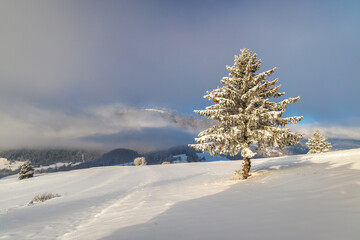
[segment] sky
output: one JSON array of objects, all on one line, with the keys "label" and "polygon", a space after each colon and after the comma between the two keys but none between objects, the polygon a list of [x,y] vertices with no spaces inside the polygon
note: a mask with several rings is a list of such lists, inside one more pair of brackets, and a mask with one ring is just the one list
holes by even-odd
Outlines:
[{"label": "sky", "polygon": [[[247,47],[262,59],[262,72],[277,66],[278,70],[270,78],[278,78],[286,97],[302,96],[300,101],[287,108],[286,115],[304,116],[304,121],[293,129],[308,134],[315,128],[319,128],[328,137],[355,138],[360,140],[360,88],[358,68],[360,61],[360,1],[154,1],[73,1],[1,0],[0,5],[0,149],[26,147],[91,147],[104,148],[125,147],[148,150],[179,144],[189,143],[198,132],[209,124],[193,113],[193,109],[203,109],[212,103],[202,97],[206,92],[220,86],[221,78],[228,75],[225,65],[233,65],[234,55]],[[149,111],[149,109],[163,109],[160,111]]]}]

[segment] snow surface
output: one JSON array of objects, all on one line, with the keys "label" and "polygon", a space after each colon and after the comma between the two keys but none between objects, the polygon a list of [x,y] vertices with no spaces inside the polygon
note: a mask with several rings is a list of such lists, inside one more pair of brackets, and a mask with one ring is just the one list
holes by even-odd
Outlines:
[{"label": "snow surface", "polygon": [[20,168],[23,163],[24,165],[25,161],[9,161],[8,159],[4,158],[0,158],[0,170],[3,169],[15,170]]},{"label": "snow surface", "polygon": [[[0,239],[135,239],[304,239],[360,239],[360,229],[358,225],[360,221],[360,149],[317,154],[257,159],[253,160],[253,175],[247,181],[234,181],[228,180],[234,170],[241,167],[241,161],[225,161],[143,166],[118,166],[102,167],[38,175],[34,178],[18,181],[16,175],[0,179]],[[36,205],[27,206],[34,196],[45,192],[50,192],[61,196]]]},{"label": "snow surface", "polygon": [[220,156],[213,156],[211,155],[207,152],[203,153],[197,153],[197,155],[198,155],[200,159],[204,157],[205,158],[205,162],[219,161],[224,160],[222,161],[227,161],[229,160],[225,158]]},{"label": "snow surface", "polygon": [[187,158],[186,154],[179,154],[181,155],[177,155],[173,156],[173,157],[178,160],[176,160],[172,162],[173,164],[180,163],[187,163]]},{"label": "snow surface", "polygon": [[81,164],[81,162],[73,163],[71,162],[69,163],[58,162],[50,165],[45,166],[41,166],[37,168],[35,168],[35,170],[39,170],[43,169],[46,170],[50,168],[55,168],[53,169],[63,167],[65,166],[66,167],[70,165],[74,166],[77,165]]},{"label": "snow surface", "polygon": [[[25,162],[26,161],[10,161],[5,158],[0,158],[0,170],[3,169],[16,170],[20,168]],[[65,166],[65,167],[70,165],[75,166],[75,165],[79,165],[82,162],[73,163],[69,163],[57,162],[57,163],[45,166],[41,166],[33,169],[38,170],[46,170],[50,168],[59,168]]]}]

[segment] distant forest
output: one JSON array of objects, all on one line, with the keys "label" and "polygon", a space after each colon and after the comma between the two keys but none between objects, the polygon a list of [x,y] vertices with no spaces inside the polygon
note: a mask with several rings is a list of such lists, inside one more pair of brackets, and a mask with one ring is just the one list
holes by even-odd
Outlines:
[{"label": "distant forest", "polygon": [[73,150],[59,149],[61,150],[53,149],[42,150],[22,149],[15,150],[8,150],[0,152],[0,158],[5,158],[11,161],[21,161],[30,160],[33,167],[37,167],[50,165],[59,162],[69,163],[73,163],[91,161],[100,156],[105,152],[90,150]]},{"label": "distant forest", "polygon": [[[200,160],[195,150],[184,145],[185,146],[177,146],[169,149],[150,152],[142,154],[129,149],[118,148],[106,153],[100,151],[88,150],[68,150],[64,149],[56,150],[52,149],[48,150],[33,150],[29,149],[9,150],[0,152],[0,158],[5,158],[11,161],[22,161],[29,160],[33,167],[37,168],[43,166],[48,166],[59,162],[66,163],[72,163],[70,165],[36,170],[36,173],[44,173],[62,171],[67,171],[71,170],[102,166],[120,165],[123,164],[132,163],[135,158],[141,156],[145,157],[148,164],[160,164],[165,161],[173,162],[180,159],[174,156],[183,154],[186,155],[186,160],[189,162],[199,161]],[[0,169],[0,178],[10,175],[18,173],[19,169],[13,171],[8,169]]]}]

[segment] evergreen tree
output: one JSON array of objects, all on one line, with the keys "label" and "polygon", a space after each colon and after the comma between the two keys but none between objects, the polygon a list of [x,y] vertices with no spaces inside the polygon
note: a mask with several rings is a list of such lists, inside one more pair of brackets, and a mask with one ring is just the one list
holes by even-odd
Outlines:
[{"label": "evergreen tree", "polygon": [[229,77],[223,77],[220,82],[224,85],[212,91],[208,91],[204,98],[214,101],[214,105],[209,106],[204,110],[194,110],[197,114],[211,118],[219,123],[199,133],[198,138],[194,139],[199,143],[188,145],[198,150],[205,151],[216,157],[219,154],[229,154],[232,156],[237,155],[240,151],[243,158],[242,178],[246,179],[249,175],[251,164],[250,160],[255,154],[250,148],[250,144],[255,144],[259,149],[267,147],[285,147],[285,145],[294,145],[303,137],[300,134],[291,132],[286,126],[289,122],[296,123],[304,117],[295,117],[281,118],[286,108],[290,103],[298,101],[300,97],[293,98],[289,98],[279,102],[271,102],[269,98],[278,98],[286,93],[278,91],[282,85],[275,86],[278,79],[269,81],[265,78],[274,72],[276,68],[270,70],[262,73],[256,73],[259,69],[262,61],[257,59],[257,55],[246,49],[242,49],[239,56],[235,55],[234,66],[225,66],[229,72]]},{"label": "evergreen tree", "polygon": [[34,173],[34,170],[31,165],[30,161],[27,160],[21,167],[19,174],[18,180],[19,179],[20,180],[33,177]]},{"label": "evergreen tree", "polygon": [[327,138],[322,136],[319,131],[320,130],[315,130],[312,136],[308,141],[307,143],[306,143],[309,148],[309,154],[315,153],[326,152],[330,150],[332,146],[331,145],[330,143],[326,141],[327,139]]}]

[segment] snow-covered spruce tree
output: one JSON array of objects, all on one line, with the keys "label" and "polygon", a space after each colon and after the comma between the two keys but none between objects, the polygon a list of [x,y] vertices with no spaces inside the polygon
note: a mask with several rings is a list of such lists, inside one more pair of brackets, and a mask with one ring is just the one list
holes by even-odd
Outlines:
[{"label": "snow-covered spruce tree", "polygon": [[234,66],[225,66],[229,72],[229,77],[224,77],[220,82],[224,85],[212,91],[208,91],[204,98],[214,101],[214,104],[206,108],[206,110],[194,110],[197,114],[211,118],[219,123],[199,133],[198,138],[194,139],[199,143],[189,145],[197,150],[206,151],[215,157],[219,154],[229,154],[232,156],[237,155],[240,151],[243,158],[242,176],[245,180],[249,175],[251,164],[250,160],[255,154],[250,148],[250,144],[255,144],[259,149],[271,146],[284,148],[287,145],[293,145],[303,138],[301,134],[291,132],[286,126],[289,122],[296,123],[304,117],[295,117],[281,118],[287,106],[292,102],[298,101],[300,97],[293,98],[289,98],[279,102],[271,102],[270,98],[278,98],[286,93],[278,91],[282,85],[275,86],[277,79],[271,81],[265,78],[274,72],[276,68],[270,70],[262,73],[256,73],[259,69],[262,61],[257,59],[257,55],[246,49],[242,49],[239,56],[235,55]]},{"label": "snow-covered spruce tree", "polygon": [[27,160],[21,167],[18,178],[20,180],[33,177],[34,173],[34,170],[31,165],[30,161]]},{"label": "snow-covered spruce tree", "polygon": [[309,148],[309,154],[315,153],[326,152],[330,150],[332,146],[331,145],[330,143],[326,141],[327,139],[327,138],[322,136],[319,131],[320,130],[315,130],[313,133],[312,137],[309,139],[307,143],[306,143]]}]

